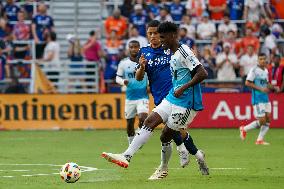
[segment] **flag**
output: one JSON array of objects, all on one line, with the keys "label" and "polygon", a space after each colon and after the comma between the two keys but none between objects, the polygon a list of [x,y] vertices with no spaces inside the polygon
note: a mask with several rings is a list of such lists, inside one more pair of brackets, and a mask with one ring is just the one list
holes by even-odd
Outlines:
[{"label": "flag", "polygon": [[53,93],[57,93],[57,91],[55,87],[54,87],[52,83],[46,76],[42,71],[40,67],[36,64],[35,71],[35,76],[34,89],[34,93],[46,93],[48,94]]}]

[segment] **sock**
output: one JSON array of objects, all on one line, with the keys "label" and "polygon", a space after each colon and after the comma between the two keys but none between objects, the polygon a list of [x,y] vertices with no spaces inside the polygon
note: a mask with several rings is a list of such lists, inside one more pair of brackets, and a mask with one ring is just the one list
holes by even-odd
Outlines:
[{"label": "sock", "polygon": [[134,138],[134,136],[128,136],[128,140],[129,144],[130,145]]},{"label": "sock", "polygon": [[204,161],[204,157],[201,151],[199,150],[198,150],[195,155],[196,158],[200,160]]},{"label": "sock", "polygon": [[262,126],[261,125],[260,131],[258,136],[257,141],[265,139],[264,138],[264,137],[268,131],[269,129],[269,125],[271,124],[268,123],[266,124]]},{"label": "sock", "polygon": [[258,120],[257,120],[255,121],[254,121],[244,127],[244,131],[248,132],[250,130],[258,128],[260,125]]},{"label": "sock", "polygon": [[153,132],[151,131],[154,131],[150,128],[146,126],[143,126],[140,130],[135,136],[133,140],[126,151],[122,154],[125,156],[132,157],[144,143],[146,143],[151,136]]},{"label": "sock", "polygon": [[184,142],[184,144],[189,153],[193,155],[197,155],[196,154],[198,150],[194,143],[192,138],[189,134],[188,132],[187,135],[183,142]]},{"label": "sock", "polygon": [[175,141],[176,146],[180,146],[183,142],[181,135],[179,131],[175,131],[177,132],[174,132],[173,137],[174,143]]},{"label": "sock", "polygon": [[166,168],[166,169],[168,168],[168,164],[172,154],[172,143],[170,142],[166,143],[162,143],[161,158],[161,162],[160,167],[162,168]]}]

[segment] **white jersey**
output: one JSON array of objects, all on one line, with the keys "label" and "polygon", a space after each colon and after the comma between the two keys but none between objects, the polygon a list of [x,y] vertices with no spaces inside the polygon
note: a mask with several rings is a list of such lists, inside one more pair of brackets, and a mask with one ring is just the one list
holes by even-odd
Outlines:
[{"label": "white jersey", "polygon": [[137,81],[135,77],[135,73],[137,68],[139,64],[130,60],[129,58],[124,58],[126,59],[121,60],[118,66],[117,75],[118,76],[124,79],[128,80],[128,83],[126,91],[126,99],[129,100],[148,99],[147,86],[148,81],[146,73],[142,81]]}]

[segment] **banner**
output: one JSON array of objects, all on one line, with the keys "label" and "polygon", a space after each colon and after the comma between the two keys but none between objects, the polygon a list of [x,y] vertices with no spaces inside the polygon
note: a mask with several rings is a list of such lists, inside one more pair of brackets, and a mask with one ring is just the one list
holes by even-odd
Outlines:
[{"label": "banner", "polygon": [[[242,125],[245,125],[255,120],[253,113],[253,109],[251,103],[251,93],[208,93],[203,95],[204,110],[198,113],[192,124],[189,126],[192,128],[237,128]],[[269,94],[270,101],[272,106],[271,123],[271,127],[280,128],[284,128],[284,121],[283,117],[284,113],[284,94]]]},{"label": "banner", "polygon": [[51,82],[51,81],[48,80],[46,76],[42,71],[40,67],[36,64],[35,67],[35,79],[34,92],[37,93],[45,93],[49,94],[51,93],[55,93],[57,92],[55,88]]},{"label": "banner", "polygon": [[[58,94],[43,94],[39,95],[0,95],[0,129],[8,130],[45,129],[103,129],[126,128],[126,123],[124,116],[124,108],[125,94],[78,94],[74,95]],[[224,94],[210,93],[203,95],[204,110],[198,113],[190,127],[193,128],[237,128],[241,125],[246,124],[254,120],[253,111],[250,101],[250,94]],[[284,128],[284,119],[279,117],[284,115],[284,94],[271,94],[270,99],[272,103],[272,117],[271,127]],[[150,101],[150,110],[154,107],[152,98]]]}]

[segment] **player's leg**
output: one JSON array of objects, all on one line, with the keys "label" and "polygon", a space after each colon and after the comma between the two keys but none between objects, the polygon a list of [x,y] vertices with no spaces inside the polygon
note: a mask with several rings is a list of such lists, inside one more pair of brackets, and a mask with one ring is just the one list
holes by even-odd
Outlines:
[{"label": "player's leg", "polygon": [[254,121],[244,126],[242,126],[239,128],[240,132],[240,136],[241,140],[245,140],[246,136],[248,131],[258,128],[260,128],[260,127],[263,123],[263,119],[260,118],[265,116],[264,112],[261,112],[261,104],[255,104],[257,105],[253,105],[254,115],[257,119]]},{"label": "player's leg", "polygon": [[132,141],[135,135],[135,131],[134,127],[135,119],[137,113],[136,106],[136,102],[132,100],[126,100],[125,105],[125,117],[127,121],[127,129],[128,143],[130,144]]},{"label": "player's leg", "polygon": [[160,137],[161,143],[162,141],[161,158],[161,162],[159,166],[156,170],[149,178],[149,180],[154,180],[161,179],[165,178],[168,174],[168,164],[172,154],[172,143],[171,143],[173,132],[175,132],[175,131],[168,128],[166,124],[162,131],[162,133]]},{"label": "player's leg", "polygon": [[264,137],[268,131],[270,126],[271,109],[271,104],[269,103],[267,103],[263,106],[265,106],[265,117],[264,115],[265,123],[260,127],[260,131],[257,139],[256,142],[257,145],[268,145],[270,144],[264,141]]},{"label": "player's leg", "polygon": [[127,119],[127,129],[128,141],[129,145],[130,145],[135,135],[134,122],[135,124],[135,118],[129,118],[131,119]]},{"label": "player's leg", "polygon": [[148,115],[149,109],[149,100],[147,99],[142,99],[141,101],[140,99],[137,105],[137,110],[139,121],[138,126],[139,130],[138,131],[141,129]]},{"label": "player's leg", "polygon": [[146,119],[142,127],[138,133],[135,136],[132,142],[124,153],[120,154],[115,154],[103,152],[102,156],[109,161],[114,163],[122,167],[123,167],[127,168],[131,158],[138,150],[142,145],[146,143],[151,136],[154,129],[160,124],[166,121],[169,115],[166,110],[169,110],[170,106],[168,102],[164,100],[165,101],[162,101],[160,105],[155,108]]},{"label": "player's leg", "polygon": [[186,139],[186,130],[185,132],[175,131],[174,132],[172,136],[173,140],[175,143],[177,147],[177,149],[180,159],[180,164],[182,168],[186,167],[189,163],[189,153],[185,145],[183,140],[184,140],[185,137]]}]

